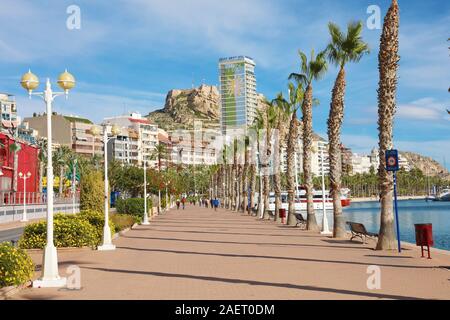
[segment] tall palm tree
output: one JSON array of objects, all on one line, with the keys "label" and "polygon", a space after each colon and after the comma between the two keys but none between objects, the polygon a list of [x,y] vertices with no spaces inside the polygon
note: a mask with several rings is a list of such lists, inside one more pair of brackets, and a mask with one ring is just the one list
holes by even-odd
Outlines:
[{"label": "tall palm tree", "polygon": [[394,215],[392,209],[392,198],[393,180],[391,175],[385,170],[385,151],[393,148],[393,119],[396,109],[397,70],[400,58],[398,53],[399,49],[399,8],[397,0],[393,0],[391,5],[384,20],[383,30],[380,41],[379,62],[379,74],[380,72],[378,95],[378,109],[379,151],[380,161],[378,173],[379,175],[379,186],[381,193],[381,221],[378,242],[376,248],[378,250],[386,250],[395,249]]},{"label": "tall palm tree", "polygon": [[41,139],[38,144],[40,149],[39,152],[38,158],[39,162],[39,193],[43,193],[43,185],[44,169],[46,165],[47,159],[47,141],[43,139]]},{"label": "tall palm tree", "polygon": [[242,212],[245,212],[247,208],[248,200],[248,191],[250,183],[249,182],[250,175],[249,168],[250,151],[249,146],[249,139],[248,135],[245,135],[244,140],[244,163],[242,177],[242,190],[243,188],[242,198],[241,203],[242,201]]},{"label": "tall palm tree", "polygon": [[275,214],[274,219],[276,222],[278,215],[282,203],[281,198],[282,187],[281,184],[281,174],[282,152],[282,148],[285,147],[286,136],[287,128],[286,124],[288,123],[291,115],[291,109],[290,105],[284,98],[282,93],[278,93],[276,100],[275,98],[272,102],[276,105],[277,121],[276,127],[278,131],[278,143],[275,144],[275,152],[277,159],[275,162],[277,166],[275,169],[274,178],[275,204]]},{"label": "tall palm tree", "polygon": [[324,50],[316,56],[313,49],[311,52],[310,60],[308,61],[306,54],[299,50],[299,55],[301,59],[301,73],[292,73],[289,77],[289,79],[294,79],[306,88],[302,105],[302,111],[303,135],[302,139],[303,143],[303,162],[304,184],[306,189],[307,203],[307,230],[319,231],[320,229],[317,223],[314,208],[313,188],[312,157],[313,129],[312,120],[313,94],[313,80],[318,80],[323,77],[327,70],[326,52]]},{"label": "tall palm tree", "polygon": [[270,183],[269,179],[270,171],[270,161],[272,153],[272,134],[276,124],[277,120],[277,116],[276,107],[274,103],[265,100],[266,107],[265,114],[265,128],[266,132],[265,137],[264,168],[264,174],[263,178],[264,186],[264,214],[263,219],[270,219],[269,210],[269,203]]},{"label": "tall palm tree", "polygon": [[289,104],[291,108],[292,115],[291,116],[288,135],[287,148],[286,152],[287,154],[287,178],[288,200],[288,218],[287,225],[296,225],[295,210],[295,195],[294,193],[296,188],[295,177],[296,174],[295,169],[295,160],[297,147],[298,143],[299,129],[300,124],[297,118],[297,111],[304,99],[304,92],[302,84],[298,83],[296,88],[291,82],[288,86],[289,90]]},{"label": "tall palm tree", "polygon": [[[159,175],[161,178],[161,174],[162,160],[166,158],[167,152],[167,150],[166,145],[159,143],[152,152],[150,156],[150,158],[157,161],[157,166]],[[161,186],[159,183],[158,188],[158,209],[160,213],[161,211]],[[146,161],[146,159],[143,160]]]},{"label": "tall palm tree", "polygon": [[345,236],[345,226],[342,213],[340,189],[341,189],[341,180],[342,170],[341,161],[340,138],[341,130],[344,114],[344,103],[346,83],[345,76],[345,67],[348,62],[359,62],[364,54],[369,54],[369,49],[368,44],[364,42],[361,36],[363,28],[362,22],[352,22],[347,25],[347,33],[343,34],[339,27],[335,24],[330,22],[328,26],[331,37],[331,40],[327,48],[328,57],[329,61],[338,67],[339,71],[333,87],[331,104],[328,122],[329,156],[330,168],[330,190],[333,201],[333,210],[334,220],[333,237],[337,238],[341,238]]},{"label": "tall palm tree", "polygon": [[14,143],[9,146],[10,152],[14,153],[13,154],[13,190],[17,192],[18,188],[17,189],[18,181],[18,154],[21,149],[21,145],[15,141]]},{"label": "tall palm tree", "polygon": [[256,176],[259,175],[258,202],[258,211],[257,216],[262,218],[263,200],[262,201],[263,193],[263,188],[262,179],[263,175],[262,172],[262,168],[261,153],[262,153],[260,140],[261,138],[261,132],[264,128],[265,118],[263,110],[257,109],[256,114],[253,125],[253,129],[255,130],[256,136],[257,151],[258,155],[257,160],[257,167],[258,173],[254,176],[256,186]]}]

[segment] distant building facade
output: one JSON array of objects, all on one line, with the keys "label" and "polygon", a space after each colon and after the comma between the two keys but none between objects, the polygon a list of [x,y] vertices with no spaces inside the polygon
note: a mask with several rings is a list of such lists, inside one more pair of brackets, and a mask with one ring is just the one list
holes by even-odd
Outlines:
[{"label": "distant building facade", "polygon": [[[103,156],[103,144],[100,136],[94,136],[91,131],[94,125],[98,128],[101,133],[101,127],[93,124],[90,120],[81,117],[52,114],[52,142],[57,146],[67,146],[77,153],[86,157],[92,157],[95,155]],[[24,122],[28,123],[28,126],[38,131],[38,138],[47,139],[47,118],[46,113],[42,115],[36,115],[32,117],[25,118]]]},{"label": "distant building facade", "polygon": [[155,167],[157,166],[157,161],[151,157],[158,143],[158,126],[152,123],[147,119],[143,117],[140,113],[134,112],[128,114],[104,119],[105,123],[115,124],[123,128],[133,129],[138,134],[137,147],[138,152],[137,159],[138,157],[137,165],[142,166],[144,159],[146,160],[148,165]]}]

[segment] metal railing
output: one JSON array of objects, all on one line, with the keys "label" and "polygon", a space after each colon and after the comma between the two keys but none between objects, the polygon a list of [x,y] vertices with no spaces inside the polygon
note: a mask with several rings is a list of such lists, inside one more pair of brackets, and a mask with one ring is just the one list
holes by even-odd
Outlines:
[{"label": "metal railing", "polygon": [[[0,192],[0,206],[7,206],[24,204],[24,202],[31,205],[36,204],[47,204],[47,193],[31,192],[27,192],[26,194],[23,192]],[[73,199],[72,194],[54,194],[54,203],[59,204],[72,203]],[[75,195],[75,202],[78,203],[80,198],[79,191]]]}]

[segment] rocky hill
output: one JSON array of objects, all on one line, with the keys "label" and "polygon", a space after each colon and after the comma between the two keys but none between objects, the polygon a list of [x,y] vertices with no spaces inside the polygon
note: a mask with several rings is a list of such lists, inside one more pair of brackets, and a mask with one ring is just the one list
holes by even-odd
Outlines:
[{"label": "rocky hill", "polygon": [[168,92],[166,99],[164,108],[150,113],[147,117],[154,122],[160,127],[166,130],[183,129],[193,129],[194,120],[202,120],[204,128],[219,128],[220,124],[219,97],[218,87],[206,85],[202,85],[198,88],[183,90],[172,90]]},{"label": "rocky hill", "polygon": [[423,156],[419,154],[410,152],[405,152],[401,151],[400,153],[408,162],[412,168],[420,169],[425,175],[432,176],[437,176],[448,179],[450,180],[450,172],[439,163],[430,157]]}]

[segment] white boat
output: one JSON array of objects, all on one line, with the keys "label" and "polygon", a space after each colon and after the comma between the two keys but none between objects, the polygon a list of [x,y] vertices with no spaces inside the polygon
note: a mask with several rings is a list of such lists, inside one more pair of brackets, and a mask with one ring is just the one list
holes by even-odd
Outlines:
[{"label": "white boat", "polygon": [[[295,212],[306,212],[307,208],[306,190],[300,187],[297,196],[295,200]],[[323,198],[321,190],[313,190],[313,205],[315,210],[323,210]],[[348,198],[348,194],[350,190],[344,188],[341,192],[341,203],[342,207],[346,207],[350,205],[350,199]],[[333,208],[332,198],[330,198],[328,189],[325,193],[325,210],[332,210]],[[284,191],[281,194],[281,208],[288,210],[288,193]],[[271,192],[269,195],[269,211],[274,212],[275,210],[275,193]]]},{"label": "white boat", "polygon": [[446,188],[448,189],[441,190],[443,191],[438,195],[436,197],[434,200],[435,201],[450,201],[450,188]]}]

